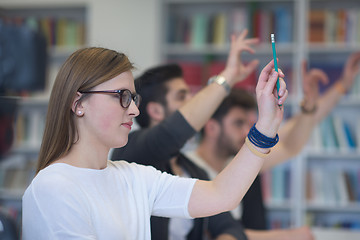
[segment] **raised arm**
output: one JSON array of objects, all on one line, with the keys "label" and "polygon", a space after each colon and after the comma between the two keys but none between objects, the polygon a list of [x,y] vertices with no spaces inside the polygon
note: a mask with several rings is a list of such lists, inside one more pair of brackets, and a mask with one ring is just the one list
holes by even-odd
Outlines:
[{"label": "raised arm", "polygon": [[[195,184],[189,202],[189,212],[192,217],[201,217],[216,214],[220,212],[231,210],[237,206],[257,175],[263,164],[264,160],[264,155],[270,151],[268,148],[258,148],[251,143],[244,145],[235,157],[219,175],[212,181],[204,181],[198,180]],[[259,118],[256,127],[260,133],[270,138],[275,137],[283,117],[283,107],[278,106],[283,104],[288,94],[285,83],[281,77],[280,84],[279,99],[277,99],[275,86],[278,74],[273,70],[274,64],[272,60],[262,71],[260,75],[256,90],[259,113]]]},{"label": "raised arm", "polygon": [[[180,108],[180,112],[192,127],[197,131],[199,131],[211,117],[227,94],[227,92],[223,86],[214,83],[205,87],[199,92],[186,104]],[[234,34],[231,38],[231,46],[225,69],[219,74],[224,77],[227,84],[231,87],[244,79],[257,68],[259,61],[257,60],[253,60],[246,65],[241,60],[241,53],[245,51],[252,53],[256,51],[250,46],[258,43],[258,39],[254,38],[246,39],[248,31],[244,29],[237,38]]]},{"label": "raised arm", "polygon": [[324,94],[318,101],[318,106],[317,110],[315,114],[316,122],[318,123],[324,119],[331,111],[336,105],[344,94],[351,88],[354,83],[356,77],[360,70],[360,52],[358,52],[350,55],[346,62],[344,66],[342,75],[334,85],[328,90]]},{"label": "raised arm", "polygon": [[304,100],[302,101],[301,112],[290,119],[280,128],[279,132],[280,140],[269,155],[263,166],[262,171],[269,169],[276,165],[286,161],[297,155],[303,148],[309,139],[315,126],[318,124],[329,114],[339,101],[343,95],[352,85],[356,76],[359,72],[360,66],[360,53],[353,53],[348,59],[344,67],[342,75],[335,84],[331,87],[321,96],[319,96],[319,82],[328,83],[328,78],[325,72],[319,69],[311,69],[308,73],[306,70],[305,64],[303,65],[304,79]]},{"label": "raised arm", "polygon": [[328,82],[328,77],[321,69],[312,69],[307,72],[306,67],[306,61],[303,64],[303,74],[304,78],[303,83],[304,91],[304,95],[300,112],[288,120],[282,126],[279,130],[280,141],[272,150],[263,166],[262,171],[267,170],[287,160],[299,153],[308,140],[316,124],[315,113],[319,96],[319,81],[326,85]]}]

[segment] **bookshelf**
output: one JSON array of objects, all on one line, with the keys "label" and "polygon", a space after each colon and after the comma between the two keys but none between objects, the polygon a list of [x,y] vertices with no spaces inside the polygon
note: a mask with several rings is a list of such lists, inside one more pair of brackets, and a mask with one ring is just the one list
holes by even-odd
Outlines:
[{"label": "bookshelf", "polygon": [[[285,111],[286,116],[290,116],[298,111],[302,96],[301,63],[303,59],[307,59],[311,67],[323,68],[333,81],[340,75],[342,67],[349,54],[360,50],[360,7],[357,0],[345,0],[340,2],[335,0],[261,0],[257,1],[241,0],[162,0],[161,32],[161,57],[164,62],[179,62],[183,67],[185,79],[195,92],[204,85],[210,75],[218,73],[226,59],[229,48],[229,34],[246,26],[250,31],[250,36],[258,36],[261,41],[254,56],[260,60],[259,71],[271,57],[270,33],[274,31],[276,35],[278,56],[280,60],[279,65],[285,72],[290,95]],[[358,172],[358,183],[360,184],[360,168],[358,162],[360,155],[360,132],[359,128],[360,114],[360,77],[352,89],[335,108],[329,118],[339,126],[347,125],[355,145],[345,148],[335,147],[326,150],[322,147],[315,149],[313,144],[314,138],[309,141],[309,145],[297,157],[265,174],[262,179],[267,179],[265,195],[269,218],[269,227],[297,227],[309,224],[317,229],[330,228],[360,228],[360,199],[343,204],[337,203],[330,205],[323,202],[309,201],[307,194],[310,190],[307,184],[307,175],[311,174],[318,178],[325,175],[329,176],[317,184],[324,183],[335,174],[341,179],[348,175],[353,176]],[[318,24],[318,14],[312,14],[316,11],[340,12],[336,14],[341,16],[350,11],[353,22],[347,21],[348,25],[325,26],[325,22]],[[335,34],[331,37],[313,35],[327,32],[338,32],[345,36],[340,37]],[[286,18],[288,23],[277,28],[276,23],[282,22]],[[360,192],[360,185],[352,186],[353,192]],[[252,59],[251,55],[243,54],[243,60]],[[319,32],[319,27],[325,28]],[[283,29],[288,34],[282,33]],[[314,183],[309,186],[314,187]]]},{"label": "bookshelf", "polygon": [[[305,185],[304,220],[315,227],[326,228],[342,228],[360,231],[360,191],[359,178],[360,168],[358,164],[360,153],[359,137],[360,103],[360,80],[358,76],[353,86],[343,98],[328,118],[323,121],[315,131],[307,149],[304,153]],[[310,0],[308,4],[308,57],[310,65],[321,68],[329,74],[330,84],[339,76],[343,65],[349,55],[354,52],[360,51],[360,37],[358,30],[360,19],[360,7],[357,1],[351,0],[339,1],[328,0],[325,7],[323,0]],[[324,132],[331,133],[327,136]],[[315,196],[310,194],[315,191]],[[318,18],[314,17],[316,12]],[[318,180],[314,184],[314,179]],[[310,184],[305,183],[310,180]]]},{"label": "bookshelf", "polygon": [[59,3],[51,2],[27,5],[15,1],[10,3],[3,4],[0,10],[0,19],[3,24],[8,24],[14,26],[27,26],[32,29],[39,31],[45,36],[47,44],[47,59],[46,80],[45,89],[33,92],[10,93],[16,97],[9,97],[16,103],[16,107],[14,127],[14,138],[12,147],[8,153],[0,160],[0,208],[10,213],[16,220],[19,227],[21,222],[21,200],[23,193],[35,174],[36,163],[44,129],[47,107],[51,89],[57,73],[62,64],[69,55],[77,49],[87,45],[87,5],[79,3]]}]

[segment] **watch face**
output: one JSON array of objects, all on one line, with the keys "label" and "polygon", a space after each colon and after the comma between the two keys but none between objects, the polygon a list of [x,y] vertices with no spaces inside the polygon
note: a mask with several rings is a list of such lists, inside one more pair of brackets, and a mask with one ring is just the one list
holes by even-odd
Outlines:
[{"label": "watch face", "polygon": [[216,82],[220,84],[220,85],[224,84],[225,80],[225,78],[220,76],[216,78]]}]

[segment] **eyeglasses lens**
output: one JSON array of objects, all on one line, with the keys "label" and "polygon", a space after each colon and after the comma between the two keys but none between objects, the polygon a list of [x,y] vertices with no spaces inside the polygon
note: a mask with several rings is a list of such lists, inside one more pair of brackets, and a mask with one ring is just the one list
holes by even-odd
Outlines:
[{"label": "eyeglasses lens", "polygon": [[121,103],[122,107],[127,108],[130,106],[131,102],[131,92],[129,90],[125,90],[120,93],[120,105]]},{"label": "eyeglasses lens", "polygon": [[135,105],[138,107],[139,107],[140,101],[140,96],[138,94],[134,94],[134,95],[128,90],[126,89],[120,93],[120,103],[122,107],[127,108],[130,106],[132,100],[134,100]]}]

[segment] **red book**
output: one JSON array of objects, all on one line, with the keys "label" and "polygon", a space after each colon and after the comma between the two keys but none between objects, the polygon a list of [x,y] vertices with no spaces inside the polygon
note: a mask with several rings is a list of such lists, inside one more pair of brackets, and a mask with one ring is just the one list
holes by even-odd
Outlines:
[{"label": "red book", "polygon": [[185,82],[189,85],[190,88],[192,93],[194,93],[198,91],[202,86],[202,72],[203,72],[202,68],[202,64],[194,62],[181,62],[183,63],[179,63],[183,71],[183,74]]}]

